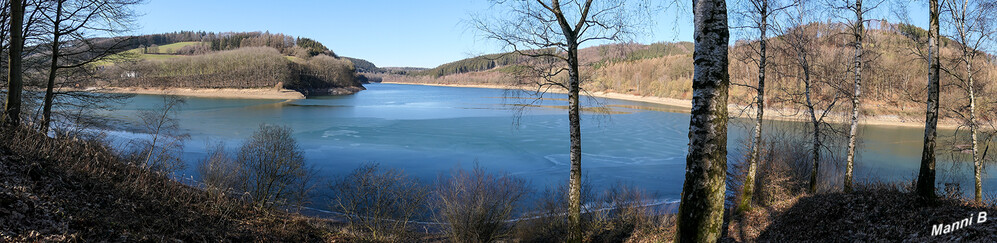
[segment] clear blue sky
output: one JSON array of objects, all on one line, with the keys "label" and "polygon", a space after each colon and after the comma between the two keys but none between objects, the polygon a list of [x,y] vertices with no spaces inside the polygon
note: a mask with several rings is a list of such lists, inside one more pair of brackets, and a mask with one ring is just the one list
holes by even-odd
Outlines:
[{"label": "clear blue sky", "polygon": [[[392,66],[429,67],[477,55],[501,51],[501,46],[481,38],[463,22],[474,13],[487,13],[491,5],[485,0],[284,0],[277,1],[269,0],[222,1],[218,0],[149,0],[146,4],[137,6],[135,10],[143,16],[138,17],[136,34],[151,34],[186,30],[219,32],[232,31],[267,31],[317,39],[339,55],[366,59],[381,67]],[[653,20],[652,35],[637,39],[643,43],[666,41],[692,41],[692,21],[689,15],[672,9],[664,11]],[[917,26],[926,26],[927,22],[921,16],[911,14]]]},{"label": "clear blue sky", "polygon": [[[145,4],[137,7],[136,11],[143,15],[138,20],[137,34],[149,34],[188,30],[221,32],[230,31],[267,31],[311,38],[320,41],[339,55],[366,59],[381,67],[392,66],[433,67],[441,64],[481,54],[499,52],[501,47],[494,43],[480,38],[463,21],[470,18],[470,14],[485,12],[491,7],[486,0],[405,0],[401,1],[387,0],[286,0],[278,1],[248,0],[244,1],[190,0],[150,0]],[[671,27],[676,20],[673,14],[661,18],[654,32],[655,36],[639,39],[645,43],[661,41],[691,40],[691,32],[684,35],[674,35]],[[686,20],[683,26],[691,25],[691,20]]]}]

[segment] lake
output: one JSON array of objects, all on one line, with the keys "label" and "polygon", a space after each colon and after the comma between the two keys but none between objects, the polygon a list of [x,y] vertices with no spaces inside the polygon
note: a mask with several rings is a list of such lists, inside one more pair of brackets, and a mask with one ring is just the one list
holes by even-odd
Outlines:
[{"label": "lake", "polygon": [[[428,182],[455,168],[471,169],[476,164],[489,171],[502,172],[526,179],[537,190],[566,183],[569,169],[567,105],[564,94],[548,94],[540,101],[519,92],[494,89],[388,84],[368,84],[366,90],[354,95],[321,97],[292,101],[190,98],[179,116],[182,126],[191,136],[185,147],[184,157],[190,165],[181,173],[195,177],[193,163],[206,156],[207,144],[223,141],[232,152],[263,123],[291,126],[308,162],[320,170],[320,175],[329,178],[345,174],[364,163],[375,162],[387,167],[400,169],[410,175]],[[597,190],[619,183],[632,185],[654,194],[661,202],[678,200],[682,188],[688,140],[689,115],[681,108],[655,104],[618,100],[590,98],[583,100],[583,105],[606,108],[602,110],[584,112],[582,118],[582,166],[586,181]],[[919,166],[923,128],[890,126],[863,126],[860,136],[862,140],[855,167],[856,180],[908,181],[916,177]],[[163,99],[150,95],[137,95],[111,114],[125,122],[109,133],[117,145],[144,135],[131,132],[138,111],[155,108]],[[952,158],[940,155],[939,182],[952,181],[961,183],[964,192],[971,193],[972,170],[970,166],[953,167]],[[750,129],[750,120],[733,119],[729,131],[729,161],[736,161],[743,156],[741,146]],[[997,192],[993,172],[985,175],[984,188],[987,193]],[[940,135],[951,135],[952,130],[941,130]],[[768,122],[777,125],[791,122]]]}]

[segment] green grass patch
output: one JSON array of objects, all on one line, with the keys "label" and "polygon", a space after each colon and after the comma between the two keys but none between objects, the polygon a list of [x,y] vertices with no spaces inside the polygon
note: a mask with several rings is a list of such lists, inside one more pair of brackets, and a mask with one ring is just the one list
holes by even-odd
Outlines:
[{"label": "green grass patch", "polygon": [[[211,45],[207,42],[178,42],[176,43],[168,44],[166,45],[158,46],[158,52],[153,52],[153,50],[149,50],[149,54],[175,54],[177,50],[187,46],[198,45],[200,44],[205,45]],[[137,48],[128,51],[135,51],[142,54],[142,48]]]},{"label": "green grass patch", "polygon": [[151,53],[144,53],[145,48],[136,48],[121,52],[107,57],[100,61],[94,62],[93,65],[98,66],[114,65],[116,63],[126,60],[150,60],[157,61],[166,60],[174,58],[182,57],[185,55],[175,55],[176,51],[184,47],[201,44],[206,45],[211,44],[207,42],[179,42],[166,45],[158,46],[158,52],[152,53],[153,50],[147,50]]},{"label": "green grass patch", "polygon": [[306,62],[307,61],[298,57],[292,56],[283,56],[288,60],[297,63],[302,64]]}]

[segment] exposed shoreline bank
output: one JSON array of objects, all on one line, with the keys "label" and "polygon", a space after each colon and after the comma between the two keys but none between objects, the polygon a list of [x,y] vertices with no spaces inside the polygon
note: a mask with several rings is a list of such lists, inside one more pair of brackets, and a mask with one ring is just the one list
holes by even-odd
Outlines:
[{"label": "exposed shoreline bank", "polygon": [[[659,104],[681,108],[684,113],[689,113],[692,106],[691,100],[649,96],[644,96],[597,91],[584,93],[581,95],[594,97]],[[897,116],[862,116],[859,124],[873,126],[916,127],[924,127],[924,122],[923,117],[919,119],[899,117]],[[530,87],[480,84],[450,84],[428,83],[388,82],[381,82],[387,84],[421,85],[428,86],[503,89],[513,89],[530,90]],[[809,119],[801,114],[795,115],[786,115],[797,113],[792,111],[784,109],[767,109],[765,115],[766,120],[809,122]],[[738,112],[743,108],[736,105],[729,105],[728,109],[731,117],[746,118],[754,118],[755,114],[753,110],[747,110],[744,112]],[[959,124],[953,121],[939,119],[938,128],[953,129],[957,128]],[[829,116],[833,123],[845,120]],[[547,92],[560,93],[566,93],[565,90],[553,90]]]},{"label": "exposed shoreline bank", "polygon": [[108,93],[142,94],[159,95],[174,95],[205,98],[218,98],[241,99],[275,99],[279,100],[302,99],[306,99],[305,95],[295,90],[266,88],[256,89],[215,88],[145,88],[123,87],[106,87],[108,88],[91,89],[83,90],[88,91]]}]

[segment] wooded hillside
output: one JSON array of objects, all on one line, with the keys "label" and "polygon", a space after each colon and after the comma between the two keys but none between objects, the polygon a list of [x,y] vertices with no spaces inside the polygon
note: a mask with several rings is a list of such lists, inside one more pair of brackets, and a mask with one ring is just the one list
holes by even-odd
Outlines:
[{"label": "wooded hillside", "polygon": [[[255,32],[217,34],[201,32],[180,32],[176,33],[136,37],[134,43],[147,43],[151,45],[140,44],[133,49],[122,53],[111,63],[105,63],[99,67],[102,80],[115,87],[172,88],[283,88],[296,90],[306,95],[339,94],[352,93],[363,89],[355,72],[353,62],[345,58],[340,58],[319,42],[306,38],[294,38],[286,35]],[[172,41],[184,41],[160,45],[154,43],[165,43]]]},{"label": "wooded hillside", "polygon": [[[691,99],[693,70],[691,42],[670,43],[602,45],[579,50],[583,88],[587,90],[679,99]],[[917,27],[900,24],[884,23],[880,26],[870,26],[865,51],[867,57],[863,90],[863,115],[897,116],[901,119],[923,119],[923,100],[927,82],[927,62],[917,53],[916,42],[926,40],[926,31]],[[813,40],[811,48],[815,53],[813,63],[818,99],[830,102],[849,99],[851,52],[849,30],[842,24],[812,24],[796,27],[790,31],[818,32],[820,38]],[[517,56],[510,54],[492,54],[452,62],[421,72],[411,72],[407,75],[384,75],[385,82],[514,85],[522,83],[516,74]],[[775,94],[766,98],[766,103],[776,108],[793,109],[797,107],[792,101],[802,100],[803,88],[797,80],[802,73],[786,50],[788,47],[783,36],[769,38],[770,58],[768,90]],[[730,103],[747,106],[754,100],[754,90],[737,84],[752,85],[757,77],[757,66],[750,58],[758,42],[741,40],[731,47],[729,69],[732,83]],[[997,67],[981,58],[978,62],[980,81],[977,88],[982,94],[977,109],[983,110],[981,119],[992,120],[996,110],[992,105],[997,99]],[[943,117],[955,117],[962,108],[963,91],[956,86],[957,79],[942,76],[942,99],[952,100],[943,108]],[[943,64],[957,62],[959,53],[955,42],[944,38],[941,44]],[[832,110],[843,112],[845,105],[840,105]]]}]

